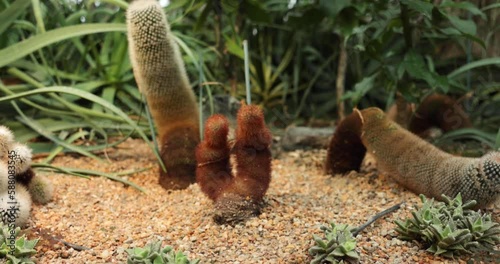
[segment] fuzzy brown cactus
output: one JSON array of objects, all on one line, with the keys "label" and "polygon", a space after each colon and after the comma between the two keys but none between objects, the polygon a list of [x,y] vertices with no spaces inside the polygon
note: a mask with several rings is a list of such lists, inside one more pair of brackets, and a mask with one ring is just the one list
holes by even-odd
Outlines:
[{"label": "fuzzy brown cactus", "polygon": [[154,0],[138,0],[131,3],[127,11],[127,24],[129,47],[129,53],[133,68],[134,75],[140,91],[145,95],[151,113],[158,131],[158,136],[160,147],[160,155],[166,168],[166,172],[160,168],[160,184],[166,189],[183,189],[195,182],[196,161],[194,152],[199,140],[199,118],[194,94],[190,86],[183,62],[180,55],[179,47],[175,42],[163,11],[158,2]]},{"label": "fuzzy brown cactus", "polygon": [[[204,140],[197,146],[196,155],[198,166],[196,175],[198,183],[202,191],[214,202],[215,212],[214,220],[219,223],[236,223],[259,213],[261,206],[262,199],[268,189],[271,178],[271,158],[270,145],[272,141],[271,133],[266,126],[262,110],[258,107],[253,105],[243,105],[240,109],[237,116],[237,126],[234,145],[230,146],[227,140],[229,125],[227,119],[221,115],[214,115],[207,120],[204,132]],[[229,157],[234,153],[236,165],[236,173],[233,175]]]},{"label": "fuzzy brown cactus", "polygon": [[427,138],[431,128],[438,128],[445,132],[462,128],[472,127],[472,124],[468,116],[459,102],[448,95],[438,94],[433,94],[426,96],[422,102],[418,106],[405,100],[403,96],[398,93],[397,95],[395,104],[388,110],[387,115],[390,119],[398,123],[399,125],[413,133],[419,135],[420,137]]},{"label": "fuzzy brown cactus", "polygon": [[500,152],[492,152],[480,158],[468,158],[455,156],[444,152],[398,125],[387,118],[381,109],[375,108],[369,108],[361,111],[356,110],[341,123],[335,132],[328,150],[326,165],[327,172],[332,174],[345,173],[351,170],[358,170],[364,154],[363,147],[375,157],[380,170],[385,171],[399,183],[413,192],[438,199],[442,199],[442,193],[453,198],[460,192],[464,200],[477,200],[477,207],[483,207],[493,202],[500,196]]},{"label": "fuzzy brown cactus", "polygon": [[424,135],[427,130],[432,127],[437,127],[446,132],[457,129],[462,128],[472,127],[472,124],[468,116],[460,105],[453,99],[449,96],[440,94],[431,94],[422,101],[411,118],[408,125],[408,130],[418,135]]}]

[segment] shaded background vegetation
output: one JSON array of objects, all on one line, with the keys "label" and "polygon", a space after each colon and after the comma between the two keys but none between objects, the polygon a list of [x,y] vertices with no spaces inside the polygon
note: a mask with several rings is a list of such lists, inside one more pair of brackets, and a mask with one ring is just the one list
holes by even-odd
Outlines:
[{"label": "shaded background vegetation", "polygon": [[[435,92],[450,94],[462,101],[476,128],[460,131],[447,138],[473,138],[491,147],[500,146],[500,51],[499,15],[500,3],[492,1],[418,1],[298,0],[176,0],[165,7],[174,35],[181,48],[193,87],[204,103],[210,105],[215,95],[231,96],[244,99],[243,40],[249,41],[252,100],[265,108],[268,121],[273,128],[283,128],[293,123],[309,125],[328,124],[356,106],[362,108],[370,106],[389,107],[399,92],[409,102],[419,103],[425,95]],[[124,138],[131,135],[150,139],[152,135],[142,98],[137,89],[128,57],[125,27],[125,12],[128,2],[121,0],[82,1],[58,0],[0,0],[0,122],[12,128],[20,141],[29,141],[35,152],[49,152],[46,162],[62,151],[90,155],[112,145],[109,140],[113,136]],[[345,103],[345,111],[338,106]],[[346,90],[339,95],[337,89]]]}]

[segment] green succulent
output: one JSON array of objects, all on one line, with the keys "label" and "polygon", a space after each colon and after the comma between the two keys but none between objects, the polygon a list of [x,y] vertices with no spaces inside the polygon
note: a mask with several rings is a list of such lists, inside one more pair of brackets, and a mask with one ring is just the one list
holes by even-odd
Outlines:
[{"label": "green succulent", "polygon": [[353,228],[347,225],[343,224],[336,225],[332,222],[329,226],[322,226],[321,229],[324,232],[325,240],[317,235],[313,235],[315,245],[309,249],[309,254],[314,257],[310,264],[329,263],[357,263],[359,260],[359,254],[355,251],[356,245],[356,239],[353,237],[352,232]]},{"label": "green succulent", "polygon": [[395,230],[400,234],[399,239],[422,241],[424,245],[428,247],[427,251],[437,255],[452,258],[459,255],[473,255],[482,251],[493,252],[494,248],[500,241],[500,225],[492,220],[490,215],[471,210],[476,204],[474,200],[463,203],[461,195],[459,194],[453,199],[443,195],[444,202],[436,202],[432,199],[427,199],[424,195],[420,195],[423,204],[421,208],[411,212],[414,218],[403,221],[395,221],[396,226]]},{"label": "green succulent", "polygon": [[[19,236],[20,232],[19,226],[14,229],[9,228],[8,225],[0,224],[0,257],[7,259],[7,264],[29,264],[36,263],[29,258],[33,255],[36,254],[36,250],[34,248],[38,242],[38,239],[32,240],[28,240],[25,235]],[[11,241],[10,237],[15,237],[14,249],[10,248]]]},{"label": "green succulent", "polygon": [[127,264],[196,264],[200,262],[200,260],[189,260],[182,251],[175,252],[171,246],[166,246],[163,248],[161,248],[162,241],[157,241],[149,244],[143,248],[135,248],[126,250],[128,256],[127,260]]}]

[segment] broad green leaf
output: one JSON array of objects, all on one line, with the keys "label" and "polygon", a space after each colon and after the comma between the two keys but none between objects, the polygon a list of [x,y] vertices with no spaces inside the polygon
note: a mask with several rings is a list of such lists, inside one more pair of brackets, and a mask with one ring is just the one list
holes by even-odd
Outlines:
[{"label": "broad green leaf", "polygon": [[457,17],[453,15],[447,15],[448,20],[450,21],[453,26],[462,32],[469,35],[475,35],[476,33],[476,26],[474,22],[470,20],[464,20]]},{"label": "broad green leaf", "polygon": [[226,47],[229,53],[230,53],[244,60],[244,52],[242,46],[242,45],[237,44],[235,41],[228,36],[224,35]]},{"label": "broad green leaf", "polygon": [[411,10],[413,10],[425,15],[425,16],[430,17],[432,16],[432,10],[434,6],[432,3],[419,0],[415,1],[416,0],[400,0],[401,3],[405,5]]},{"label": "broad green leaf", "polygon": [[[483,19],[486,19],[486,15],[474,4],[470,2],[466,1],[454,2],[456,1],[443,1],[445,2],[441,3],[440,8],[447,8],[449,7],[463,9],[469,12],[473,15],[475,15],[479,16]],[[414,2],[423,2],[421,1],[411,1]]]},{"label": "broad green leaf", "polygon": [[343,9],[348,7],[352,5],[351,0],[334,0],[336,1],[328,0],[320,0],[319,4],[320,6],[330,17],[335,18]]},{"label": "broad green leaf", "polygon": [[362,97],[367,93],[374,87],[375,81],[378,75],[379,74],[374,74],[372,75],[364,78],[354,86],[354,90],[353,91],[349,91],[346,93],[344,95],[341,99],[343,100],[347,99],[351,99],[354,105],[358,104]]}]

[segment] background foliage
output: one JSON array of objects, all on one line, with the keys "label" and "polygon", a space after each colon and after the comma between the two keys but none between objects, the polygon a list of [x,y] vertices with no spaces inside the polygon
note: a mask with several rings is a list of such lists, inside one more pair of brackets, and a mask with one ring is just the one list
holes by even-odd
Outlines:
[{"label": "background foliage", "polygon": [[[353,107],[377,106],[385,108],[392,104],[398,92],[408,101],[417,103],[426,95],[433,92],[447,93],[462,99],[477,128],[456,133],[447,138],[467,137],[477,139],[492,146],[500,147],[500,81],[497,74],[500,63],[498,15],[500,4],[492,1],[427,1],[295,0],[175,0],[165,8],[176,39],[181,48],[192,83],[197,93],[203,88],[203,101],[209,102],[213,95],[230,95],[240,99],[244,98],[243,40],[249,40],[252,100],[265,107],[268,120],[273,127],[285,127],[292,123],[313,125],[318,120],[335,120],[339,101],[344,101],[347,112]],[[117,135],[122,139],[132,135],[150,139],[153,134],[147,120],[143,100],[136,87],[128,57],[124,11],[128,5],[128,1],[118,0],[83,1],[77,0],[0,0],[0,122],[12,128],[20,141],[29,141],[35,152],[49,152],[46,162],[62,151],[79,153],[97,158],[94,153],[114,144],[109,139]],[[339,78],[346,90],[340,99],[336,94],[336,82]],[[343,53],[347,63],[338,63]]]}]

